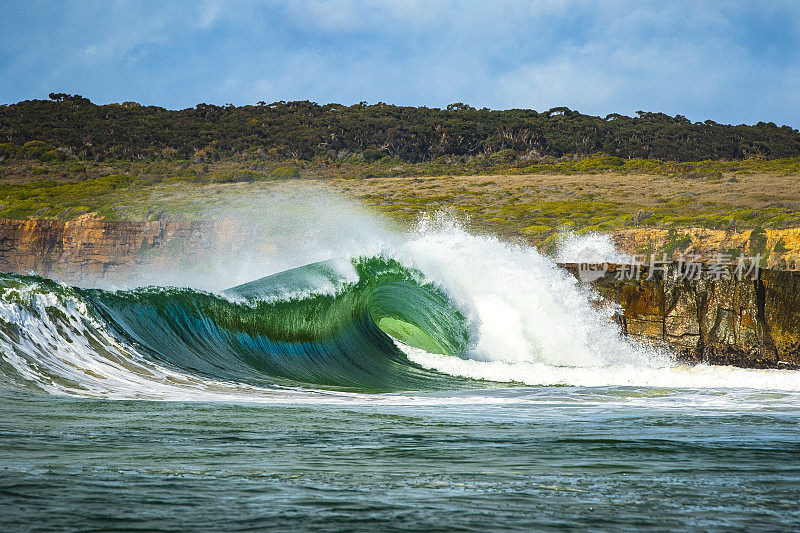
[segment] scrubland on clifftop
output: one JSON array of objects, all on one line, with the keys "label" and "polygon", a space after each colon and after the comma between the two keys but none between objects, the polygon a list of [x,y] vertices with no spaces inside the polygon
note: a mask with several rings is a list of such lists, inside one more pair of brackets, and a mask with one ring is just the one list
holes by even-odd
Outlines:
[{"label": "scrubland on clifftop", "polygon": [[128,103],[98,106],[79,96],[56,93],[50,101],[34,100],[0,107],[0,130],[8,142],[0,145],[0,216],[9,219],[69,220],[87,216],[112,221],[204,220],[213,216],[215,208],[244,194],[273,192],[295,187],[322,187],[354,198],[408,227],[427,211],[450,210],[472,230],[530,242],[548,252],[564,231],[611,233],[620,249],[628,253],[760,254],[767,266],[792,269],[800,265],[800,133],[791,128],[768,124],[729,126],[654,113],[592,117],[568,109],[491,111],[456,103],[446,109],[406,108],[383,104],[347,106],[289,102],[237,107],[200,105],[180,112]]}]

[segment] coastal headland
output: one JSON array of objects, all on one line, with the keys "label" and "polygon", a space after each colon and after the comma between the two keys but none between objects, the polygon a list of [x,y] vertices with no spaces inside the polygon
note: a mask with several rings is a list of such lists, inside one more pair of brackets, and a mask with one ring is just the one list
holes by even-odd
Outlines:
[{"label": "coastal headland", "polygon": [[[800,132],[771,124],[729,126],[654,113],[592,117],[567,109],[490,111],[455,103],[446,109],[406,108],[383,104],[346,106],[285,102],[244,107],[199,105],[191,110],[171,111],[130,102],[98,106],[79,96],[58,93],[48,101],[34,100],[0,107],[0,130],[7,142],[0,145],[0,271],[37,274],[73,284],[126,284],[136,268],[167,269],[179,261],[202,264],[204,250],[213,249],[223,255],[239,253],[247,223],[227,216],[225,206],[248,204],[248,199],[280,194],[329,194],[349,199],[408,229],[426,213],[447,211],[470,231],[538,247],[544,253],[553,254],[565,233],[609,235],[618,251],[636,257],[678,260],[684,257],[757,258],[760,274],[753,280],[677,280],[671,272],[641,280],[616,280],[611,273],[592,283],[603,298],[619,307],[618,321],[627,335],[671,346],[684,360],[757,367],[795,368],[800,364],[796,268],[800,269]],[[274,234],[245,241],[268,252],[281,245]]]}]

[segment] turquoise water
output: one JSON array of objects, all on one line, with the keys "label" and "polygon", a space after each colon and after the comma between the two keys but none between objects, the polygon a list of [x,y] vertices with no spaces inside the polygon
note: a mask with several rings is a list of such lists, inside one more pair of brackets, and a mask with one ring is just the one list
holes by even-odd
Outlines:
[{"label": "turquoise water", "polygon": [[52,397],[29,393],[3,393],[0,400],[3,416],[0,425],[0,529],[7,530],[252,530],[267,529],[378,530],[405,529],[444,530],[610,529],[614,528],[792,530],[800,526],[800,413],[791,395],[733,392],[728,395],[621,388],[546,387],[422,395],[411,400],[390,395],[343,405],[250,405],[241,403],[116,401]]},{"label": "turquoise water", "polygon": [[533,251],[456,233],[451,240],[412,241],[410,255],[374,256],[316,263],[214,293],[187,288],[154,287],[117,291],[75,288],[34,276],[0,275],[0,531],[69,530],[411,530],[652,529],[796,530],[800,523],[800,372],[679,365],[666,353],[625,340],[575,280]]}]

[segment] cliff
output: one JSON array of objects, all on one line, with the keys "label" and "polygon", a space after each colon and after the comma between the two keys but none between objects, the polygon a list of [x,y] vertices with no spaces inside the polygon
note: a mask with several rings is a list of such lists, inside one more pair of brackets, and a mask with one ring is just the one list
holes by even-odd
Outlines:
[{"label": "cliff", "polygon": [[730,228],[725,230],[695,227],[682,229],[636,228],[612,230],[610,234],[617,249],[630,255],[643,254],[647,256],[652,253],[659,255],[666,252],[669,257],[676,259],[682,254],[688,256],[695,255],[710,259],[717,253],[734,254],[738,252],[753,255],[758,253],[767,267],[781,270],[800,268],[800,228],[762,229],[738,229]]},{"label": "cliff", "polygon": [[[620,274],[625,267],[611,264],[602,276],[589,282],[601,298],[601,302],[614,304],[618,310],[616,317],[626,335],[658,345],[669,345],[685,362],[719,364],[756,368],[800,368],[800,272],[761,270],[755,275],[714,279],[702,272],[702,279],[687,279],[678,272],[678,266],[674,263],[652,273],[644,266],[638,279],[624,279]],[[580,277],[581,265],[565,263],[564,267]]]},{"label": "cliff", "polygon": [[222,237],[219,231],[212,232],[206,231],[211,224],[203,222],[107,222],[91,216],[84,216],[71,221],[0,219],[0,271],[7,272],[27,273],[32,272],[72,284],[89,284],[102,280],[112,282],[123,282],[133,266],[142,263],[145,258],[152,262],[154,268],[165,267],[170,263],[169,255],[152,257],[150,252],[170,248],[179,247],[187,251],[198,248],[214,234],[218,240]]}]

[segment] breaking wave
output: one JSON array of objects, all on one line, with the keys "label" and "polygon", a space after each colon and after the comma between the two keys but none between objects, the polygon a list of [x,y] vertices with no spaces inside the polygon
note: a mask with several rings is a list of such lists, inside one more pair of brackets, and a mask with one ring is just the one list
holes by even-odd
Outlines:
[{"label": "breaking wave", "polygon": [[186,288],[154,287],[115,291],[71,287],[36,276],[0,275],[0,387],[88,397],[170,399],[289,398],[293,395],[329,396],[382,392],[443,390],[496,387],[510,384],[595,386],[724,387],[800,390],[800,373],[791,371],[761,371],[703,366],[679,366],[668,353],[626,341],[586,288],[533,248],[470,234],[442,218],[425,220],[414,236],[378,254],[313,263],[215,293]]}]

